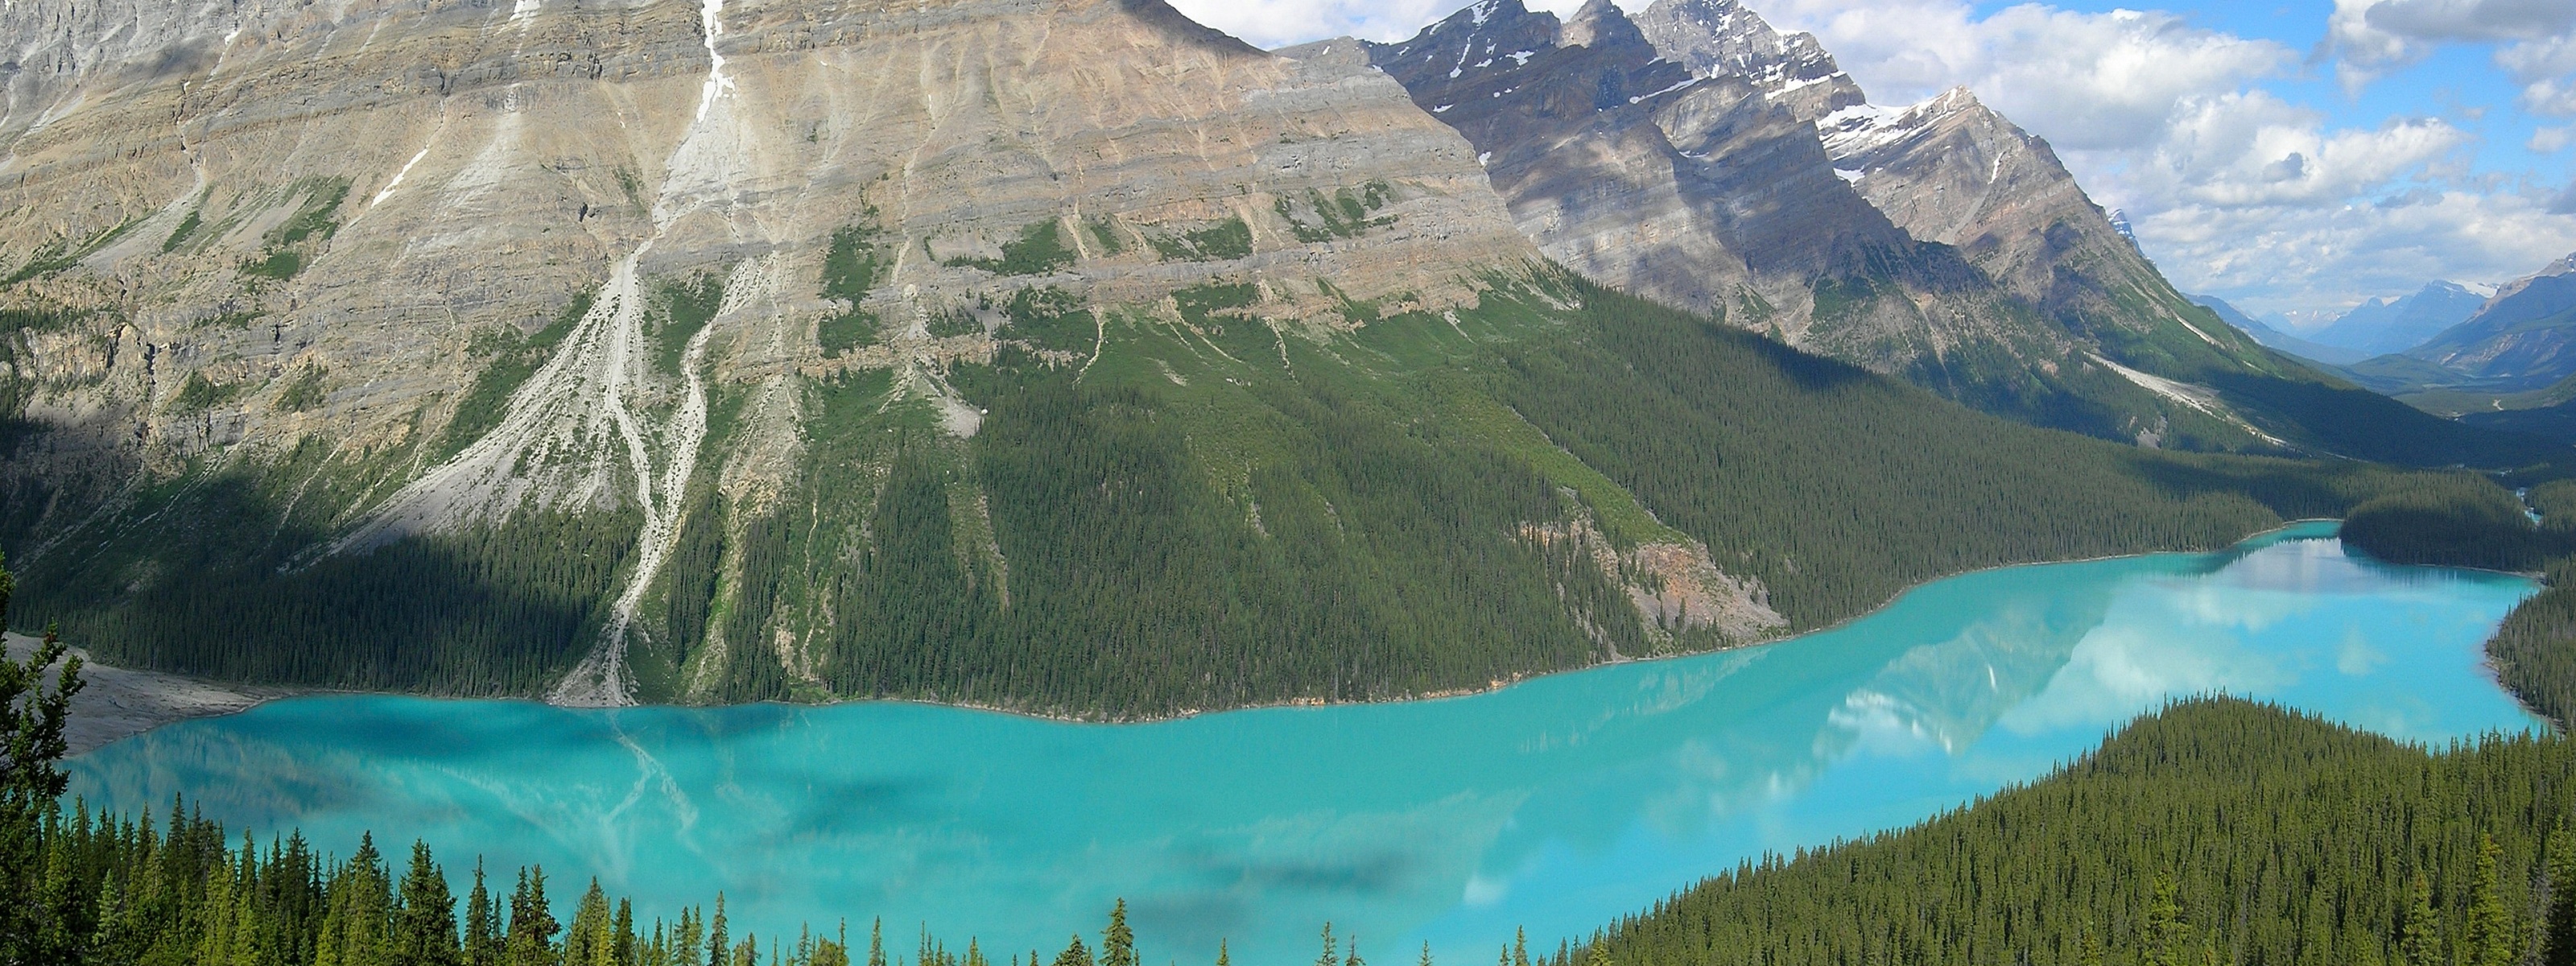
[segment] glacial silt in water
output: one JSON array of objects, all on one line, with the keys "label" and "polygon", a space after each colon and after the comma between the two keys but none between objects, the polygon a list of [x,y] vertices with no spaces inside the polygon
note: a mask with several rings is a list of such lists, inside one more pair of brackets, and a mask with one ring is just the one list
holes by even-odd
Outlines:
[{"label": "glacial silt in water", "polygon": [[2346,555],[2328,525],[2302,525],[2222,554],[2161,556],[2007,569],[1938,581],[1851,625],[1770,646],[1556,676],[1473,697],[1400,704],[1264,709],[1142,725],[1073,724],[912,704],[571,711],[525,703],[319,696],[165,728],[75,760],[75,790],[94,806],[159,813],[180,792],[211,816],[261,834],[291,826],[345,856],[363,830],[427,838],[461,880],[479,851],[497,868],[542,862],[566,903],[592,875],[651,917],[725,893],[734,930],[776,934],[881,916],[906,950],[919,927],[995,953],[1060,950],[1071,928],[1095,933],[1113,897],[1127,898],[1149,962],[1207,963],[1224,937],[1242,964],[1310,962],[1326,919],[1377,962],[1411,961],[1427,939],[1444,962],[1479,963],[1520,924],[1548,947],[1744,859],[1906,824],[2047,771],[2168,697],[2220,690],[2280,702],[2401,738],[2431,742],[2536,726],[2483,668],[2481,642],[2533,585],[2512,575],[2389,566]]}]

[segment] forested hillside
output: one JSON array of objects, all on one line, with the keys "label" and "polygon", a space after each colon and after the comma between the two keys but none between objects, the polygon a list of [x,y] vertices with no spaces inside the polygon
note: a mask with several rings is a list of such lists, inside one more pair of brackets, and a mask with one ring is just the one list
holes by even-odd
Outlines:
[{"label": "forested hillside", "polygon": [[2576,957],[2576,882],[2576,745],[2556,736],[2500,736],[2442,750],[2419,749],[2271,707],[2211,698],[2182,703],[2136,723],[2060,773],[1916,827],[1726,872],[1609,928],[1570,961],[1654,964],[2174,964],[2225,963],[2503,966]]},{"label": "forested hillside", "polygon": [[[994,354],[951,358],[939,394],[875,369],[799,381],[790,401],[806,426],[796,449],[754,453],[743,426],[763,390],[717,384],[708,415],[710,453],[681,497],[673,547],[623,632],[635,699],[692,702],[904,696],[1116,718],[1298,699],[1386,699],[1643,655],[1723,647],[1838,622],[1931,577],[2002,564],[2220,546],[2289,518],[2332,516],[2418,476],[2353,464],[2154,452],[1986,417],[1911,386],[1552,272],[1495,282],[1476,308],[1434,315],[1347,304],[1350,327],[1291,326],[1259,319],[1253,285],[1184,290],[1171,314],[1094,310],[1041,294],[1002,304]],[[400,481],[410,458],[398,449],[360,463],[313,444],[268,467],[239,463],[188,473],[69,533],[10,545],[28,565],[22,611],[117,663],[263,682],[462,694],[539,694],[608,633],[609,601],[636,573],[634,505],[527,507],[499,521],[332,554],[345,508]],[[716,466],[758,458],[784,482],[772,488],[727,484]]]}]

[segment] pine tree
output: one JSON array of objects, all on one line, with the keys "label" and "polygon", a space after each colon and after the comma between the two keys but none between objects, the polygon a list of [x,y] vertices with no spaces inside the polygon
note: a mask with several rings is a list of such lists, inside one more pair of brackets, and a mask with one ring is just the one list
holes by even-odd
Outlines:
[{"label": "pine tree", "polygon": [[[888,966],[882,939],[882,921],[880,917],[872,923],[869,952],[866,966]],[[1031,966],[1036,966],[1037,958],[1033,950],[1031,958]]]},{"label": "pine tree", "polygon": [[1358,952],[1356,934],[1354,933],[1345,939],[1345,955],[1342,966],[1366,966],[1365,961]]},{"label": "pine tree", "polygon": [[2413,877],[2401,928],[2399,949],[2402,966],[2443,966],[2438,919],[2432,904],[2430,884],[2420,871]]},{"label": "pine tree", "polygon": [[1091,951],[1083,942],[1079,934],[1075,934],[1067,948],[1054,959],[1053,966],[1096,966]]},{"label": "pine tree", "polygon": [[1526,927],[1518,927],[1516,931],[1514,940],[1511,949],[1511,966],[1530,966],[1530,961],[1526,949]]},{"label": "pine tree", "polygon": [[636,938],[630,899],[621,897],[618,902],[617,911],[612,929],[613,945],[611,958],[614,966],[635,966]]},{"label": "pine tree", "polygon": [[1216,959],[1215,966],[1231,966],[1227,940],[1221,938],[1219,954]]},{"label": "pine tree", "polygon": [[1431,950],[1428,942],[1426,940],[1422,946],[1418,966],[1433,966]]},{"label": "pine tree", "polygon": [[1323,925],[1321,937],[1322,951],[1314,966],[1339,966],[1338,944],[1329,921]]},{"label": "pine tree", "polygon": [[2461,966],[2515,966],[2520,960],[2520,932],[2502,896],[2498,869],[2502,849],[2489,837],[2482,837],[2476,862],[2460,956]]},{"label": "pine tree", "polygon": [[415,840],[408,869],[401,883],[394,940],[396,961],[407,966],[460,966],[464,957],[458,943],[454,903],[442,871],[433,862],[431,851],[424,841]]},{"label": "pine tree", "polygon": [[499,966],[504,951],[496,907],[487,889],[484,865],[479,856],[475,865],[473,885],[468,895],[463,949],[466,966]]},{"label": "pine tree", "polygon": [[2190,927],[2183,917],[2178,897],[2178,886],[2170,876],[2159,875],[2154,881],[2144,921],[2144,955],[2141,960],[2142,966],[2184,966],[2184,952],[2189,942]]},{"label": "pine tree", "polygon": [[[732,949],[729,940],[725,910],[725,895],[720,891],[716,896],[715,908],[707,939],[706,956],[707,966],[730,966]],[[876,962],[872,961],[871,966],[881,966]]]},{"label": "pine tree", "polygon": [[1116,901],[1110,916],[1109,924],[1104,932],[1098,966],[1137,966],[1137,957],[1134,947],[1134,936],[1128,925],[1125,902],[1122,897]]},{"label": "pine tree", "polygon": [[512,898],[504,955],[504,966],[558,966],[553,938],[562,926],[551,916],[544,890],[544,876],[541,866],[522,872]]},{"label": "pine tree", "polygon": [[[58,904],[42,901],[47,877],[43,854],[45,821],[57,815],[57,803],[69,779],[56,766],[69,750],[64,735],[71,698],[82,689],[82,658],[68,654],[55,628],[48,626],[40,645],[23,663],[0,657],[0,962],[37,962],[69,958],[71,943]],[[15,579],[0,565],[0,628],[4,628]],[[59,660],[63,664],[48,688],[48,670]]]},{"label": "pine tree", "polygon": [[2547,909],[2542,938],[2542,966],[2576,966],[2576,828],[2563,821],[2548,838],[2546,863],[2548,898]]}]

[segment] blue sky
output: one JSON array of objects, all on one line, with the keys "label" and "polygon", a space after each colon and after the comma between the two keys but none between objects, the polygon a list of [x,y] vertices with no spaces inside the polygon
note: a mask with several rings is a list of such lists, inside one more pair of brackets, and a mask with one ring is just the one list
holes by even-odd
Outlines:
[{"label": "blue sky", "polygon": [[[1813,31],[1879,104],[1906,105],[1960,84],[2053,145],[2098,203],[2127,210],[2145,249],[2176,283],[2300,325],[2317,325],[2366,298],[2405,293],[2435,279],[2491,284],[2528,274],[2576,247],[2576,0],[2181,0],[2151,5],[2075,0],[2029,4],[1968,0],[1750,0],[1748,5],[1781,29]],[[1173,0],[1186,13],[1268,47],[1345,34],[1395,40],[1465,4],[1459,0]],[[1580,0],[1532,0],[1567,13]]]}]

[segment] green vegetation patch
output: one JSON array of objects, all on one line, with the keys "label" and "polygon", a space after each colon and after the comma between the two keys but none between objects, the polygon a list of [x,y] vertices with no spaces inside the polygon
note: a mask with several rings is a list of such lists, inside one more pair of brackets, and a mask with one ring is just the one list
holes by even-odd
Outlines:
[{"label": "green vegetation patch", "polygon": [[1078,257],[1064,236],[1061,221],[1051,219],[1025,226],[1019,238],[1002,246],[1000,259],[960,258],[947,260],[944,264],[953,267],[972,267],[1003,276],[1022,276],[1051,274],[1070,267]]},{"label": "green vegetation patch", "polygon": [[168,407],[173,413],[189,414],[203,412],[230,399],[239,393],[243,386],[236,383],[214,383],[201,372],[191,372],[171,399]]},{"label": "green vegetation patch", "polygon": [[1107,219],[1089,219],[1084,224],[1085,229],[1099,247],[1104,257],[1113,257],[1123,253],[1128,248],[1113,222]]},{"label": "green vegetation patch", "polygon": [[461,399],[442,436],[436,455],[441,462],[461,451],[499,424],[515,391],[541,367],[552,352],[590,310],[596,294],[587,292],[577,295],[548,326],[531,336],[522,337],[517,330],[504,327],[478,333],[468,349],[471,355],[491,358]]},{"label": "green vegetation patch", "polygon": [[320,407],[326,399],[324,383],[328,371],[320,365],[308,365],[303,367],[281,393],[277,401],[277,409],[284,412],[297,413],[310,411]]},{"label": "green vegetation patch", "polygon": [[160,249],[165,254],[174,252],[194,235],[201,225],[201,208],[191,208],[171,234],[166,237]]},{"label": "green vegetation patch", "polygon": [[1370,229],[1389,226],[1397,222],[1393,216],[1375,216],[1393,197],[1393,186],[1382,180],[1373,180],[1358,189],[1340,188],[1331,196],[1310,188],[1302,206],[1283,195],[1274,200],[1274,209],[1299,241],[1309,244],[1360,237]]},{"label": "green vegetation patch", "polygon": [[701,273],[688,280],[667,282],[656,287],[647,328],[654,340],[656,366],[659,371],[675,375],[681,374],[687,343],[721,311],[725,291],[723,280],[711,273]]},{"label": "green vegetation patch", "polygon": [[1149,241],[1164,260],[1205,262],[1237,260],[1250,257],[1252,250],[1252,237],[1250,227],[1241,217],[1234,217],[1211,227],[1177,235],[1149,236]]},{"label": "green vegetation patch", "polygon": [[1098,333],[1098,321],[1079,296],[1057,287],[1042,286],[1022,289],[1014,293],[1003,309],[1011,335],[1038,348],[1070,352],[1087,352],[1094,346]]}]

